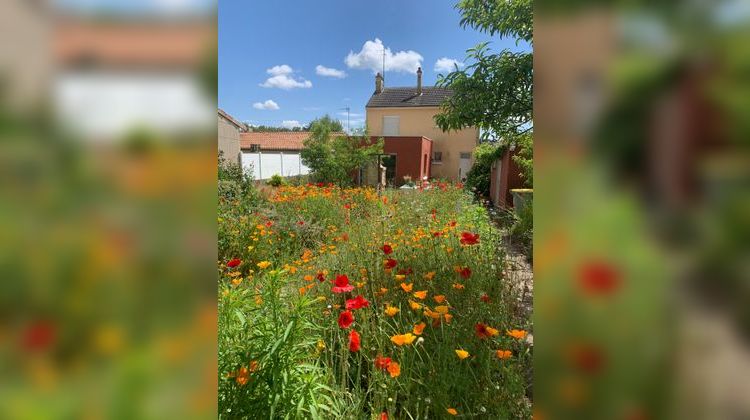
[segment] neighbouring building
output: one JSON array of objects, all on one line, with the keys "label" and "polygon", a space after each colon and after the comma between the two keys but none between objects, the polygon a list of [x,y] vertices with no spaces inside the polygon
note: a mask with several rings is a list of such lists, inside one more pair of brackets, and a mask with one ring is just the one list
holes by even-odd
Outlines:
[{"label": "neighbouring building", "polygon": [[263,180],[268,179],[275,175],[280,175],[284,177],[290,177],[309,174],[310,170],[301,160],[300,153],[303,148],[303,142],[312,134],[308,132],[245,132],[240,134],[241,162],[244,169],[252,174],[255,180]]},{"label": "neighbouring building", "polygon": [[218,108],[218,151],[223,152],[224,159],[228,162],[241,164],[240,143],[240,134],[243,129],[244,125],[222,110]]},{"label": "neighbouring building", "polygon": [[491,165],[490,182],[490,201],[497,207],[507,208],[513,206],[513,198],[510,190],[524,187],[524,181],[520,174],[520,169],[513,159],[515,154],[514,150],[507,150]]},{"label": "neighbouring building", "polygon": [[[431,86],[422,86],[422,71],[420,67],[417,71],[417,87],[384,87],[383,77],[379,72],[375,77],[375,90],[366,106],[366,121],[370,136],[385,138],[385,150],[394,167],[400,167],[402,162],[412,165],[417,162],[427,168],[420,170],[420,174],[433,178],[440,178],[458,181],[462,181],[473,164],[473,150],[479,141],[479,129],[473,128],[444,132],[436,124],[433,117],[440,112],[440,106],[453,92],[449,89]],[[428,140],[430,145],[428,163],[423,162],[423,153],[426,148],[401,147],[398,143],[402,142],[425,143],[421,139]],[[396,178],[397,184],[403,181]]]}]

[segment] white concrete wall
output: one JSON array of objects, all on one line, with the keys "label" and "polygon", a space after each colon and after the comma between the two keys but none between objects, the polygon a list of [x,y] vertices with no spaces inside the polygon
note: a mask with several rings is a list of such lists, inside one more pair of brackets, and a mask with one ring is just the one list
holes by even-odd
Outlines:
[{"label": "white concrete wall", "polygon": [[263,180],[268,179],[277,174],[287,177],[310,174],[309,168],[302,163],[298,152],[254,152],[242,151],[242,166],[247,172],[252,165],[252,171],[254,179],[259,180]]}]

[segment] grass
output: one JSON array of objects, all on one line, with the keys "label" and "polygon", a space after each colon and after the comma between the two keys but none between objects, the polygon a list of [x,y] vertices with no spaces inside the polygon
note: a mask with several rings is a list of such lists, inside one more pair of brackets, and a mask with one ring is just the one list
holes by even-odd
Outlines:
[{"label": "grass", "polygon": [[[504,264],[499,232],[491,225],[485,209],[472,203],[470,196],[461,189],[443,183],[437,188],[421,191],[387,191],[381,198],[371,189],[345,189],[329,186],[281,187],[270,192],[267,198],[252,206],[244,205],[241,198],[219,199],[219,405],[221,418],[380,418],[384,414],[393,419],[452,418],[454,414],[466,418],[530,418],[526,378],[530,368],[530,348],[522,337],[512,337],[507,331],[527,329],[527,321],[515,317],[517,301],[512,288],[503,280]],[[340,326],[338,320],[348,301],[360,295],[369,305],[349,311],[354,319],[351,325]],[[463,233],[479,235],[477,243],[460,243]],[[350,334],[354,329],[362,341],[359,348],[352,348]],[[343,286],[345,275],[352,290],[334,294],[335,285]],[[396,263],[390,270],[384,265],[389,258]],[[396,344],[400,335],[411,343]],[[469,352],[462,360],[457,350]],[[498,350],[510,351],[501,359]]]}]

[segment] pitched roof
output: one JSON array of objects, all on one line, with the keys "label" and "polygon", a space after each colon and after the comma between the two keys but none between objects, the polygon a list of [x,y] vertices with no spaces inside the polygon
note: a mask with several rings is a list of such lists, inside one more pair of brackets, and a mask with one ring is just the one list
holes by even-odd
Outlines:
[{"label": "pitched roof", "polygon": [[400,87],[384,88],[382,92],[378,94],[373,94],[365,107],[436,107],[441,105],[443,101],[452,95],[452,89],[430,86],[424,86],[422,95],[417,95],[416,91],[416,87]]},{"label": "pitched roof", "polygon": [[238,121],[230,115],[221,109],[219,107],[218,112],[218,114],[237,127],[237,128],[242,129],[244,128],[244,125]]},{"label": "pitched roof", "polygon": [[[240,145],[241,149],[250,149],[252,145],[259,145],[261,150],[277,150],[298,151],[303,149],[303,143],[312,133],[308,131],[297,131],[295,132],[254,132],[240,133]],[[345,133],[331,133],[334,135],[345,135]]]}]

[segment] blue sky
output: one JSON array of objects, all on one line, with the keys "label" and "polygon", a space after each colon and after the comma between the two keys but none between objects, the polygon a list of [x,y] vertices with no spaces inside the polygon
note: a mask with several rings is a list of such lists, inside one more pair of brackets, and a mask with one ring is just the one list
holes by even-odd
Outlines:
[{"label": "blue sky", "polygon": [[[374,71],[382,66],[382,48],[386,48],[386,86],[416,86],[415,66],[423,66],[423,85],[433,85],[437,78],[436,63],[441,59],[464,61],[465,51],[482,41],[491,40],[493,48],[528,49],[528,45],[517,47],[514,40],[506,40],[459,27],[460,15],[453,1],[433,0],[383,0],[376,2],[332,0],[306,1],[263,1],[221,0],[218,11],[219,73],[218,105],[237,119],[253,124],[294,126],[297,122],[302,125],[326,113],[346,121],[345,107],[350,107],[352,128],[363,125],[365,104],[374,90]],[[450,64],[450,60],[441,60],[441,64]]]}]

